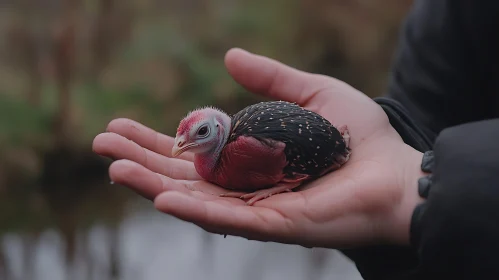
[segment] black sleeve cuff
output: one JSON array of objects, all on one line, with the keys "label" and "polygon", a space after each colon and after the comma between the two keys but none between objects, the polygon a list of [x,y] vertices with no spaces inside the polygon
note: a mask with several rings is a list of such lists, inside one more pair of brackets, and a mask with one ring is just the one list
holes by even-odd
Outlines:
[{"label": "black sleeve cuff", "polygon": [[432,149],[433,140],[437,136],[429,130],[418,124],[415,119],[411,118],[407,110],[398,102],[392,98],[384,97],[378,97],[373,99],[377,104],[381,106],[387,115],[391,124],[400,135],[404,142],[420,152],[425,152]]},{"label": "black sleeve cuff", "polygon": [[[499,200],[499,119],[495,119],[469,123],[444,129],[437,137],[415,123],[400,104],[388,98],[378,98],[374,100],[384,109],[392,125],[407,144],[424,153],[420,169],[429,174],[418,180],[418,194],[426,200],[416,207],[412,216],[410,232],[411,252],[398,257],[407,261],[403,264],[407,279],[483,279],[499,275]],[[389,258],[385,263],[387,269],[400,274],[401,263]],[[394,257],[387,252],[397,252],[394,247],[379,248],[379,258]],[[372,279],[388,279],[386,271],[379,277],[372,277]],[[416,254],[411,263],[408,255]],[[435,139],[434,146],[430,139]]]},{"label": "black sleeve cuff", "polygon": [[[429,175],[422,177],[418,180],[418,193],[421,198],[427,199],[432,185],[433,179],[433,173],[435,164],[435,160],[434,151],[431,150],[424,153],[421,165],[421,170],[426,173],[430,173]],[[413,213],[411,221],[410,230],[410,240],[411,244],[414,248],[418,248],[421,235],[421,227],[419,224],[426,203],[422,203],[417,205]]]}]

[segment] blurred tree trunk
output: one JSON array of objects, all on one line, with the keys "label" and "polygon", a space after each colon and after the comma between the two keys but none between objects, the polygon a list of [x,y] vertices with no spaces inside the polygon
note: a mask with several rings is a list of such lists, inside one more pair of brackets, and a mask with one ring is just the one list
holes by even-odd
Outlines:
[{"label": "blurred tree trunk", "polygon": [[110,262],[109,273],[109,279],[116,280],[120,279],[119,255],[119,227],[118,225],[113,223],[108,230],[109,242],[109,254],[110,252],[109,258]]},{"label": "blurred tree trunk", "polygon": [[74,50],[76,26],[71,20],[70,20],[62,25],[55,39],[55,48],[54,48],[56,75],[58,91],[58,102],[59,100],[58,112],[54,120],[54,133],[55,147],[64,147],[68,146],[68,135],[66,130],[71,118],[71,89],[72,69],[75,50]]},{"label": "blurred tree trunk", "polygon": [[93,27],[91,30],[90,46],[92,54],[92,62],[90,75],[90,79],[97,80],[104,69],[108,66],[111,61],[112,53],[127,40],[128,40],[131,32],[132,17],[128,1],[124,0],[120,0],[118,6],[114,0],[98,0],[98,13]]},{"label": "blurred tree trunk", "polygon": [[41,95],[42,78],[39,66],[39,54],[35,37],[28,24],[25,20],[21,20],[13,23],[10,27],[7,32],[9,47],[9,51],[12,55],[13,63],[17,64],[28,77],[28,88],[26,94],[27,101],[34,106],[40,105]]},{"label": "blurred tree trunk", "polygon": [[76,60],[76,44],[78,16],[79,9],[81,5],[81,0],[65,0],[60,20],[56,28],[56,32],[54,38],[54,47],[53,51],[55,72],[56,72],[56,82],[59,93],[58,94],[58,111],[54,119],[53,127],[54,139],[54,147],[60,148],[69,146],[69,134],[67,130],[71,120],[71,89],[73,77],[75,58]]},{"label": "blurred tree trunk", "polygon": [[[66,166],[63,162],[70,161],[69,155],[71,154],[71,137],[75,134],[70,132],[70,126],[72,118],[71,109],[71,91],[76,53],[76,43],[77,31],[78,11],[82,4],[80,0],[66,0],[63,4],[62,12],[53,39],[53,55],[56,81],[58,92],[58,109],[53,121],[53,152],[45,153],[46,158],[55,155],[52,160],[59,160],[62,162],[53,162],[49,165],[45,165],[45,169],[52,169],[58,166]],[[57,181],[55,184],[45,185],[45,194],[53,213],[56,215],[56,220],[66,246],[65,251],[67,274],[71,274],[75,256],[77,223],[75,218],[75,202],[72,198],[70,189],[73,187],[71,182],[64,180],[65,175],[56,173],[57,178],[51,178]]]},{"label": "blurred tree trunk", "polygon": [[94,28],[92,42],[91,42],[93,53],[93,62],[92,69],[93,67],[92,75],[99,76],[103,69],[108,65],[110,58],[111,47],[112,41],[112,30],[111,17],[113,13],[114,5],[114,0],[99,0],[99,9]]},{"label": "blurred tree trunk", "polygon": [[34,259],[35,255],[33,253],[38,241],[39,237],[39,232],[28,232],[23,235],[23,275],[22,279],[26,280],[37,279],[33,273],[34,271]]}]

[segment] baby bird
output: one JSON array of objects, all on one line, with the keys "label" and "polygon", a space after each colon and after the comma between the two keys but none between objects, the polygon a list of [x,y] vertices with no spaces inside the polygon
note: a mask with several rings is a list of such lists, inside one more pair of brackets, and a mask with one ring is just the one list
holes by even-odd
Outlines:
[{"label": "baby bird", "polygon": [[188,150],[195,154],[194,161],[195,169],[203,179],[231,191],[220,195],[228,197],[237,197],[245,200],[247,205],[252,205],[258,201],[279,193],[290,191],[306,182],[338,169],[349,160],[351,153],[349,146],[350,135],[346,125],[336,128],[325,118],[296,104],[283,101],[272,101],[253,104],[236,113],[232,118],[221,110],[211,107],[204,107],[191,112],[181,121],[178,127],[171,156],[176,157]]}]

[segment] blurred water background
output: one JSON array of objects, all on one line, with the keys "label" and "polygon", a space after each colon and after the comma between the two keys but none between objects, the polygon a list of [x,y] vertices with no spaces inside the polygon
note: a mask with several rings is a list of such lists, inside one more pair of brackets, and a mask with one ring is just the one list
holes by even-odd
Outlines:
[{"label": "blurred water background", "polygon": [[230,47],[239,47],[274,58],[303,70],[330,75],[343,80],[371,96],[383,94],[399,29],[412,1],[405,0],[132,0],[0,0],[0,279],[11,280],[115,279],[230,280],[286,279],[290,280],[361,279],[353,264],[336,250],[307,249],[296,246],[254,242],[240,238],[211,235],[194,226],[155,211],[152,205],[125,188],[109,184],[107,169],[110,162],[92,154],[91,141],[115,117],[126,117],[137,120],[159,131],[171,134],[185,112],[199,105],[216,105],[231,113],[259,100],[231,80],[224,67],[223,56]]}]

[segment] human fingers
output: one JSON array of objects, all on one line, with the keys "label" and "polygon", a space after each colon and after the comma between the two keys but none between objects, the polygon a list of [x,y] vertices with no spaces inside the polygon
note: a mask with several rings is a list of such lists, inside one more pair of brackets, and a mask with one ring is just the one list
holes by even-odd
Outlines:
[{"label": "human fingers", "polygon": [[117,160],[110,165],[109,174],[113,182],[127,187],[146,198],[152,200],[161,193],[171,191],[181,192],[199,198],[206,200],[219,200],[223,203],[243,203],[240,199],[232,198],[225,198],[219,197],[219,194],[226,192],[226,190],[202,180],[176,180],[164,175],[156,173],[135,162],[128,160]]},{"label": "human fingers", "polygon": [[174,216],[185,221],[193,223],[212,233],[225,234],[244,237],[251,240],[270,241],[274,241],[284,243],[294,243],[295,238],[293,221],[273,209],[253,206],[245,206],[241,200],[239,204],[233,203],[229,204],[224,202],[224,200],[206,200],[198,198],[179,192],[166,192],[157,196],[154,202],[156,208],[160,211]]},{"label": "human fingers", "polygon": [[165,175],[174,179],[189,180],[197,180],[202,179],[196,171],[193,163],[189,161],[173,158],[169,158],[151,151],[124,137],[118,134],[112,133],[101,133],[94,138],[93,145],[93,149],[95,153],[115,159],[127,159],[136,162],[152,171]]},{"label": "human fingers", "polygon": [[109,170],[109,175],[113,183],[125,186],[147,199],[152,200],[158,195],[163,192],[168,191],[189,192],[188,188],[181,182],[167,177],[154,172],[135,162],[128,160],[117,160],[110,165]]},{"label": "human fingers", "polygon": [[273,99],[284,100],[297,103],[302,106],[306,106],[309,101],[315,96],[323,92],[334,80],[334,79],[301,71],[269,58],[262,56],[253,54],[241,49],[233,48],[226,53],[225,62],[228,71],[234,80],[252,92],[269,97]]},{"label": "human fingers", "polygon": [[[108,125],[106,131],[122,135],[124,137],[135,142],[139,145],[147,149],[168,157],[171,157],[171,150],[174,144],[174,138],[160,133],[142,124],[132,120],[124,118],[119,118],[111,121]],[[190,152],[185,152],[177,158],[186,160],[193,161],[194,155]]]}]

